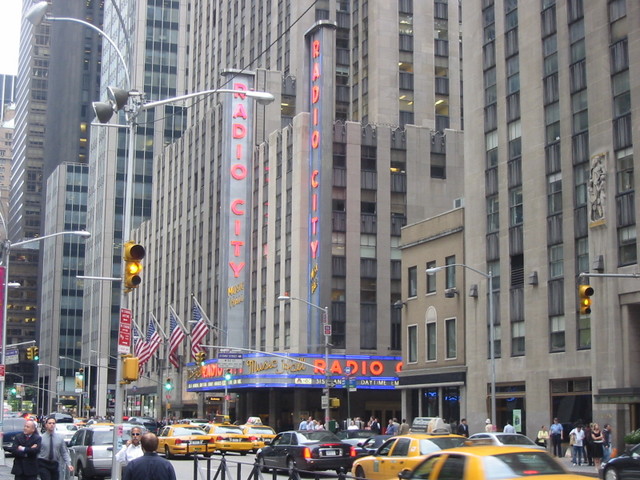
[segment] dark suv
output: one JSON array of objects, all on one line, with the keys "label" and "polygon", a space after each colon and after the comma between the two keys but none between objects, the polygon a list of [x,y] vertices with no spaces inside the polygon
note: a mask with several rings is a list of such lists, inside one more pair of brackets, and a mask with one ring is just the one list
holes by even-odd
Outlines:
[{"label": "dark suv", "polygon": [[159,425],[154,418],[148,417],[137,416],[128,418],[127,423],[135,425],[143,426],[146,430],[152,433],[157,434],[159,427]]}]

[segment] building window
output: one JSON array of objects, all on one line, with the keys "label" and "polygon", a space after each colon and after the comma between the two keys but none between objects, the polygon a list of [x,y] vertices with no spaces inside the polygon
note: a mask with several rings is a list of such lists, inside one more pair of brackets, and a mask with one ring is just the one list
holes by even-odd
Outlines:
[{"label": "building window", "polygon": [[457,342],[456,319],[448,319],[445,321],[446,335],[446,359],[453,359],[457,357]]},{"label": "building window", "polygon": [[[446,281],[445,289],[449,289],[456,287],[456,268],[452,266],[445,269]],[[449,266],[455,264],[456,262],[455,256],[450,256],[445,258],[445,265]]]},{"label": "building window", "polygon": [[555,316],[550,318],[550,352],[560,352],[565,351],[565,320],[564,316]]},{"label": "building window", "polygon": [[413,266],[408,268],[408,297],[417,297],[417,267]]},{"label": "building window", "polygon": [[585,162],[584,164],[578,165],[574,168],[574,178],[575,186],[574,190],[575,198],[575,207],[587,206],[587,186],[589,174],[588,166]]},{"label": "building window", "polygon": [[627,148],[616,152],[617,187],[617,190],[619,194],[628,192],[634,189],[634,184],[633,177],[634,173],[633,158],[633,152],[632,148]]},{"label": "building window", "polygon": [[591,348],[591,336],[590,319],[590,315],[579,315],[577,324],[578,326],[578,349],[587,349]]},{"label": "building window", "polygon": [[584,237],[576,240],[576,258],[577,272],[580,273],[589,271],[589,264],[588,241],[588,237]]},{"label": "building window", "polygon": [[437,346],[436,337],[436,322],[430,322],[426,324],[426,361],[435,361],[437,357],[436,356],[436,344]]},{"label": "building window", "polygon": [[523,222],[523,203],[522,188],[518,187],[510,190],[509,193],[510,223],[510,227],[521,225]]},{"label": "building window", "polygon": [[548,253],[549,257],[549,277],[553,279],[564,277],[563,260],[564,262],[563,245],[561,244],[558,245],[554,245],[549,247]]},{"label": "building window", "polygon": [[637,254],[636,231],[635,225],[623,227],[618,229],[618,259],[620,265],[627,265],[637,263]]},{"label": "building window", "polygon": [[[435,293],[436,291],[436,277],[438,277],[434,274],[426,274],[426,286],[427,284],[426,293],[428,294]],[[431,261],[426,263],[426,269],[428,269],[436,267],[436,263],[435,261]]]},{"label": "building window", "polygon": [[547,177],[548,187],[547,185],[548,205],[548,214],[553,215],[562,212],[562,174],[558,172]]},{"label": "building window", "polygon": [[511,346],[511,356],[521,356],[525,354],[525,321],[519,321],[517,322],[512,322],[511,327],[512,332],[511,337],[512,337]]},{"label": "building window", "polygon": [[487,233],[491,233],[499,231],[499,202],[498,195],[493,195],[487,198]]},{"label": "building window", "polygon": [[408,326],[407,351],[408,349],[408,363],[417,363],[417,325]]}]

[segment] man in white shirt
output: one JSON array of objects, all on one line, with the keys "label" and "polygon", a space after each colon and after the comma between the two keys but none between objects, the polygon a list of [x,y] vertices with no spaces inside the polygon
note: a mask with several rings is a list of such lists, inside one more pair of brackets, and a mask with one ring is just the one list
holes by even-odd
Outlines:
[{"label": "man in white shirt", "polygon": [[143,428],[136,426],[130,430],[131,439],[120,449],[116,455],[116,461],[121,465],[123,469],[133,460],[144,455],[140,442]]},{"label": "man in white shirt", "polygon": [[504,427],[503,432],[506,433],[516,433],[515,427],[512,425],[507,421],[506,425]]},{"label": "man in white shirt", "polygon": [[572,446],[572,462],[574,466],[581,466],[583,459],[583,449],[585,434],[582,425],[578,424],[570,433],[570,443]]}]

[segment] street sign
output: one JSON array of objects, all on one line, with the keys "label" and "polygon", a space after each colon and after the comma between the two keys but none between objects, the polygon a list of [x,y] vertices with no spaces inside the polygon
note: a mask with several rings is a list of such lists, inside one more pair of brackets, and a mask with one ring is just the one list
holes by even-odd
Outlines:
[{"label": "street sign", "polygon": [[0,381],[4,382],[5,380],[5,376],[6,368],[4,364],[0,364]]},{"label": "street sign", "polygon": [[323,394],[321,398],[321,409],[324,409],[329,408],[329,394],[327,393],[328,394]]},{"label": "street sign", "polygon": [[327,323],[323,325],[324,331],[324,335],[327,336],[331,336],[332,334],[332,325]]},{"label": "street sign", "polygon": [[9,347],[6,352],[5,361],[5,365],[18,364],[19,362],[19,349],[17,348],[13,348]]},{"label": "street sign", "polygon": [[243,369],[243,354],[239,350],[229,349],[220,349],[218,355],[218,366],[225,369],[230,368],[239,369]]},{"label": "street sign", "polygon": [[126,309],[122,308],[121,313],[118,336],[118,354],[129,354],[131,345],[132,321],[132,314],[131,310]]}]

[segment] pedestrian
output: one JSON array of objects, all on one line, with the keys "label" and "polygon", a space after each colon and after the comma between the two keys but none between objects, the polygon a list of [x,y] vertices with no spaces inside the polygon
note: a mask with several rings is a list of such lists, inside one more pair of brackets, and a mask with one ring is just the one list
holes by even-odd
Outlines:
[{"label": "pedestrian", "polygon": [[140,442],[142,434],[142,428],[137,426],[131,428],[130,433],[131,437],[121,448],[116,455],[116,461],[123,467],[123,473],[128,464],[135,459],[141,457],[144,453]]},{"label": "pedestrian", "polygon": [[14,440],[9,450],[14,456],[11,473],[14,474],[16,480],[36,480],[38,473],[38,462],[37,457],[41,447],[41,437],[37,432],[37,424],[32,420],[26,420],[22,432],[15,435]]},{"label": "pedestrian", "polygon": [[398,435],[404,435],[409,433],[410,431],[410,426],[407,422],[406,419],[402,419],[402,422],[398,430]]},{"label": "pedestrian", "polygon": [[592,445],[591,424],[587,424],[584,428],[585,438],[583,443],[584,447],[586,461],[585,462],[589,467],[594,465],[592,453]]},{"label": "pedestrian", "polygon": [[488,417],[485,421],[485,432],[493,432],[494,430],[494,428],[490,419]]},{"label": "pedestrian", "polygon": [[513,425],[512,426],[508,420],[507,422],[503,429],[503,433],[516,433],[515,427]]},{"label": "pedestrian", "polygon": [[552,447],[552,455],[558,457],[563,457],[562,447],[563,435],[563,426],[559,423],[558,418],[554,418],[553,423],[550,427],[550,435]]},{"label": "pedestrian", "polygon": [[63,436],[55,432],[56,421],[54,417],[48,417],[45,422],[45,432],[42,436],[42,447],[38,455],[38,473],[41,480],[59,480],[63,464],[72,473],[74,470],[66,443]]},{"label": "pedestrian", "polygon": [[307,430],[309,427],[309,423],[311,423],[311,428],[313,425],[312,423],[313,419],[310,415],[307,420],[303,418],[299,425],[298,430]]},{"label": "pedestrian", "polygon": [[591,430],[591,448],[592,460],[595,467],[597,473],[599,473],[602,460],[604,452],[603,443],[604,445],[604,438],[603,433],[597,423],[593,423]]},{"label": "pedestrian", "polygon": [[372,431],[376,434],[380,434],[381,430],[381,427],[379,422],[377,418],[372,416],[370,419],[369,423],[369,427],[371,431]]},{"label": "pedestrian", "polygon": [[154,480],[176,480],[176,476],[173,464],[163,457],[158,456],[156,452],[159,443],[156,435],[152,433],[144,433],[141,438],[141,443],[144,455],[130,462],[127,467],[122,478],[124,480],[137,480],[141,479]]},{"label": "pedestrian", "polygon": [[394,423],[394,419],[389,419],[388,426],[387,426],[385,434],[388,435],[396,435],[397,433],[396,424]]},{"label": "pedestrian", "polygon": [[585,432],[581,424],[577,424],[575,428],[571,430],[570,434],[570,444],[572,448],[572,462],[573,466],[581,466],[583,459],[583,448],[585,436]]},{"label": "pedestrian", "polygon": [[355,421],[351,420],[347,428],[347,430],[357,430],[358,428],[358,427],[355,423]]},{"label": "pedestrian", "polygon": [[612,428],[610,424],[605,424],[603,428],[603,452],[602,463],[606,463],[610,460],[612,451]]},{"label": "pedestrian", "polygon": [[460,423],[457,428],[457,433],[465,437],[469,437],[469,429],[466,418],[461,418]]},{"label": "pedestrian", "polygon": [[549,432],[544,424],[542,425],[540,430],[538,431],[535,443],[546,448],[547,449],[549,437],[550,439]]}]

